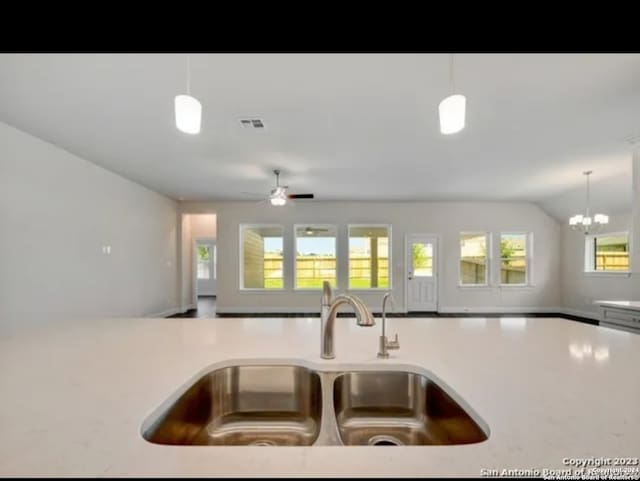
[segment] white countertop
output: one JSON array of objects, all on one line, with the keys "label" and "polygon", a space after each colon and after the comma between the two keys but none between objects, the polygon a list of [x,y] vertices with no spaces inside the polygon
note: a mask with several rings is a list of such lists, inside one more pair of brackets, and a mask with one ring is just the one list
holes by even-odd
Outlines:
[{"label": "white countertop", "polygon": [[635,310],[640,310],[640,301],[628,301],[630,300],[620,301],[598,300],[593,303],[603,306],[614,307]]},{"label": "white countertop", "polygon": [[[479,476],[482,468],[565,468],[563,458],[640,456],[640,335],[558,318],[390,318],[387,332],[399,334],[401,349],[388,360],[376,360],[378,328],[359,328],[351,317],[336,320],[335,361],[322,361],[319,356],[319,318],[113,319],[63,323],[46,329],[0,332],[0,475],[53,475],[312,476],[352,475],[369,476]],[[360,447],[255,447],[165,446],[148,443],[140,435],[140,426],[151,412],[194,375],[211,364],[234,358],[281,358],[287,357],[322,363],[358,362],[411,364],[432,371],[468,403],[490,427],[490,438],[482,443],[458,446]]]}]

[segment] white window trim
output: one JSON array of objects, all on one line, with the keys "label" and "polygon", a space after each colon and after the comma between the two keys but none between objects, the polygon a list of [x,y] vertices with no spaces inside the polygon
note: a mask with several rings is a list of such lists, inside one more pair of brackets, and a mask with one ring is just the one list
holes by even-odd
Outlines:
[{"label": "white window trim", "polygon": [[499,288],[522,288],[533,287],[532,280],[533,252],[533,233],[524,231],[500,231],[500,242],[499,246],[501,246],[502,236],[505,235],[525,235],[525,283],[513,284],[502,283],[501,278],[501,268],[502,258],[500,253],[499,260],[498,271],[499,275],[498,279],[500,279]]},{"label": "white window trim", "polygon": [[[255,293],[260,292],[282,292],[288,290],[284,287],[286,283],[286,271],[284,251],[285,241],[285,229],[282,224],[270,223],[239,223],[238,251],[239,261],[239,291],[244,292],[251,292]],[[244,243],[243,230],[246,228],[261,228],[264,227],[278,227],[282,229],[283,249],[283,288],[248,288],[244,287]]]},{"label": "white window trim", "polygon": [[[361,223],[357,224],[347,224],[347,236],[346,240],[347,252],[346,287],[345,292],[386,292],[393,289],[393,277],[392,273],[393,269],[392,258],[392,224],[376,223]],[[356,228],[361,227],[386,227],[388,235],[388,267],[389,285],[385,288],[378,287],[374,288],[350,288],[349,285],[350,260],[349,247],[349,243],[351,235],[350,233],[352,227]]]},{"label": "white window trim", "polygon": [[[458,260],[458,288],[465,289],[490,288],[491,272],[490,265],[491,267],[492,251],[492,233],[488,231],[460,231],[457,240]],[[463,235],[479,235],[481,234],[485,236],[485,250],[486,254],[485,259],[485,283],[480,283],[474,284],[461,282],[461,266],[462,258],[460,242]]]},{"label": "white window trim", "polygon": [[293,278],[292,282],[293,286],[293,291],[300,292],[317,292],[323,289],[322,287],[314,288],[300,288],[296,287],[297,277],[297,229],[300,227],[309,227],[332,228],[335,230],[334,240],[336,257],[336,285],[331,287],[334,289],[338,289],[340,285],[338,277],[338,267],[340,259],[338,252],[338,236],[339,232],[338,225],[334,224],[310,223],[298,223],[293,225],[293,264],[292,268]]},{"label": "white window trim", "polygon": [[[583,273],[589,277],[629,277],[633,271],[632,264],[633,255],[632,254],[632,233],[629,231],[617,231],[613,232],[602,232],[595,234],[590,234],[585,236],[584,249],[584,260]],[[592,255],[594,242],[595,238],[607,236],[618,236],[619,235],[626,235],[627,237],[629,258],[629,270],[623,271],[599,270],[595,270],[594,262],[595,260],[594,256]]]}]

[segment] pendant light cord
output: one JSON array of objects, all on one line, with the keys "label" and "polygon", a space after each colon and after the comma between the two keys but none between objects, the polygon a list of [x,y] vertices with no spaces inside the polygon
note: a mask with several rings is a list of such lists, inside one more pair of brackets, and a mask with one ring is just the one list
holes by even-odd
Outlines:
[{"label": "pendant light cord", "polygon": [[590,184],[589,180],[590,174],[592,172],[588,172],[587,174],[586,172],[587,182],[587,205],[586,214],[588,218],[590,215],[590,205],[589,207],[590,199]]},{"label": "pendant light cord", "polygon": [[450,56],[449,61],[450,59],[449,66],[449,75],[451,94],[455,93],[454,72],[454,56],[453,52]]},{"label": "pendant light cord", "polygon": [[187,56],[187,95],[190,95],[190,56],[188,53]]}]

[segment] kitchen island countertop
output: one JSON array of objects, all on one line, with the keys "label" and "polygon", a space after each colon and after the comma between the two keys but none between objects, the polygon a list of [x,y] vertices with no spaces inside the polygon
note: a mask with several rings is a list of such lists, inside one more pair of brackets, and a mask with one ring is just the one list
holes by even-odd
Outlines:
[{"label": "kitchen island countertop", "polygon": [[[401,348],[387,360],[376,359],[380,327],[359,328],[352,318],[337,318],[335,328],[335,360],[320,360],[320,318],[90,319],[49,324],[45,327],[0,331],[0,475],[174,476],[480,476],[484,470],[523,469],[568,469],[565,458],[640,457],[640,335],[558,318],[513,318],[390,318],[387,332],[399,334]],[[457,446],[355,447],[168,446],[151,444],[141,437],[141,426],[149,414],[198,372],[218,362],[247,358],[288,358],[319,363],[397,363],[415,365],[432,372],[464,399],[490,427],[489,439],[481,443]]]}]

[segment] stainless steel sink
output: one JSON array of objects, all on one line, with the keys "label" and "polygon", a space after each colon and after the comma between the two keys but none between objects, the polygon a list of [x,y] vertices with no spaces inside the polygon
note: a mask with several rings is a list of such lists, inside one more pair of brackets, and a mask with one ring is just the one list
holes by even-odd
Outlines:
[{"label": "stainless steel sink", "polygon": [[151,443],[173,445],[333,446],[348,445],[447,445],[476,443],[488,439],[489,429],[465,402],[443,383],[426,372],[419,374],[399,366],[378,370],[372,365],[351,365],[347,368],[328,370],[327,366],[304,362],[305,366],[292,364],[285,360],[264,364],[258,360],[247,364],[214,368],[174,394],[143,423],[142,436]]},{"label": "stainless steel sink", "polygon": [[340,374],[334,381],[333,400],[339,435],[344,445],[447,445],[477,443],[488,439],[487,434],[455,400],[429,378],[415,373],[402,371],[362,371]]},{"label": "stainless steel sink", "polygon": [[202,376],[173,403],[143,433],[143,437],[152,443],[175,445],[262,445],[267,446],[312,445],[319,435],[322,404],[321,380],[318,373],[300,366],[282,365],[244,365],[218,369]]}]

